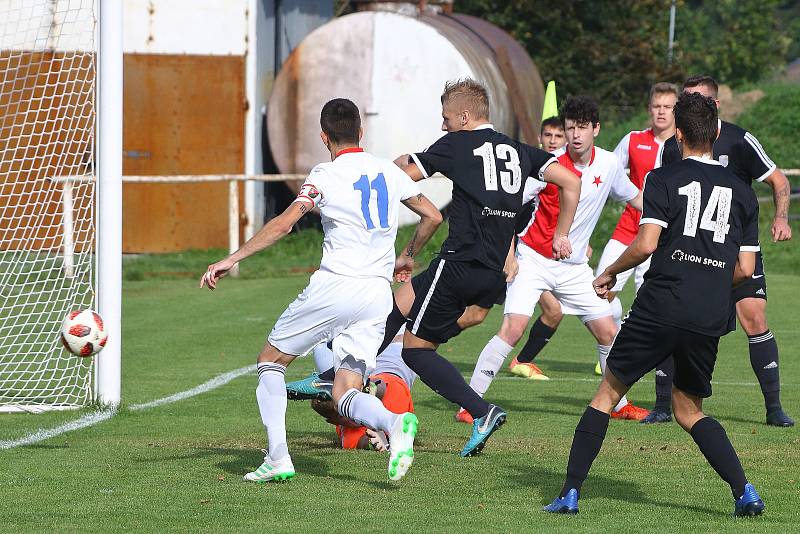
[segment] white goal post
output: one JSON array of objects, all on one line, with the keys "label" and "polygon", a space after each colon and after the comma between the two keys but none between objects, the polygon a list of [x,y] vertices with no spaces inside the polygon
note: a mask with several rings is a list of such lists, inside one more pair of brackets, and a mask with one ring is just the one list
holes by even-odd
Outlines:
[{"label": "white goal post", "polygon": [[[119,0],[0,0],[0,411],[34,412],[77,408],[95,403],[114,406],[120,403],[121,325],[122,5]],[[85,308],[97,309],[105,321],[110,340],[99,356],[83,359],[65,352],[59,341],[60,323],[70,310]],[[56,177],[97,175],[97,179],[74,181],[65,187]]]}]

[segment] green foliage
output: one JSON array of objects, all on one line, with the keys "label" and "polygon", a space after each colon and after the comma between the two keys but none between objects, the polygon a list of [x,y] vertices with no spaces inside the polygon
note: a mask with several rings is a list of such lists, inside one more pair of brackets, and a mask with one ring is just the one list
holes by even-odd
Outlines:
[{"label": "green foliage", "polygon": [[759,140],[768,154],[780,168],[800,168],[800,142],[798,141],[797,130],[800,125],[800,85],[785,83],[773,83],[759,87],[767,94],[738,117],[736,123],[752,132]]},{"label": "green foliage", "polygon": [[[760,80],[794,57],[787,55],[793,36],[800,34],[800,21],[781,21],[780,16],[797,12],[797,7],[778,0],[722,0],[718,2],[677,1],[674,60],[671,66],[667,62],[670,0],[576,0],[558,3],[542,0],[460,0],[455,4],[458,11],[484,18],[509,32],[528,50],[545,80],[556,80],[561,100],[570,94],[588,94],[600,102],[602,120],[626,117],[644,108],[651,84],[661,80],[680,82],[688,75],[702,72],[714,75],[722,83],[734,85]],[[791,49],[797,51],[796,42]]]},{"label": "green foliage", "polygon": [[593,1],[585,0],[559,3],[557,8],[552,2],[540,0],[461,0],[456,5],[458,11],[484,18],[506,30],[527,48],[545,80],[556,79],[561,100],[569,95],[585,94],[595,98],[602,104],[601,119],[626,115],[641,108],[645,104],[650,86],[653,82],[670,77],[670,71],[666,64],[668,8],[664,1],[654,0]]},{"label": "green foliage", "polygon": [[756,81],[766,76],[777,66],[785,63],[790,41],[788,36],[778,31],[777,9],[781,2],[777,0],[718,0],[714,2],[695,1],[679,10],[676,22],[676,59],[686,74],[703,73],[711,75],[721,82],[733,86]]}]

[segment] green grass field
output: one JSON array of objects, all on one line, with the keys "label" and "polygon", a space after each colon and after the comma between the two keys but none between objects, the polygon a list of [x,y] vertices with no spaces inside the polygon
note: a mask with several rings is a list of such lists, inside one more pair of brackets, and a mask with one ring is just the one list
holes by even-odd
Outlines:
[{"label": "green grass field", "polygon": [[[412,389],[421,423],[415,464],[404,481],[389,484],[386,479],[386,456],[377,452],[337,450],[335,432],[304,403],[290,403],[287,419],[290,448],[298,475],[291,483],[259,486],[243,483],[240,476],[259,465],[265,438],[254,397],[254,371],[201,395],[150,409],[130,410],[135,405],[190,389],[228,371],[251,365],[273,321],[308,281],[306,275],[280,278],[225,280],[216,293],[198,290],[194,279],[129,281],[124,285],[123,408],[110,420],[31,445],[0,451],[0,513],[5,532],[56,531],[363,531],[469,532],[473,531],[754,532],[795,531],[800,518],[800,437],[797,430],[765,427],[762,398],[749,364],[746,340],[739,331],[723,339],[708,413],[720,418],[741,456],[746,471],[767,502],[766,516],[753,520],[733,520],[730,492],[705,462],[692,441],[674,424],[646,427],[630,422],[611,422],[606,443],[583,490],[581,514],[576,517],[550,516],[538,511],[560,489],[573,429],[597,384],[593,341],[576,319],[567,319],[538,362],[553,380],[542,384],[504,376],[495,382],[487,397],[509,409],[509,421],[478,458],[460,459],[457,453],[468,436],[468,427],[453,422],[454,407],[419,383]],[[796,327],[796,303],[800,298],[800,276],[771,275],[769,318],[781,348],[784,406],[791,415],[800,416],[800,334]],[[463,334],[440,349],[467,375],[484,343],[494,334],[502,316],[496,308],[485,324]],[[11,440],[82,417],[81,412],[0,416],[0,440]],[[654,397],[652,378],[647,376],[630,394],[633,401],[649,407]],[[311,358],[300,360],[287,372],[288,381],[305,375],[313,365]]]}]

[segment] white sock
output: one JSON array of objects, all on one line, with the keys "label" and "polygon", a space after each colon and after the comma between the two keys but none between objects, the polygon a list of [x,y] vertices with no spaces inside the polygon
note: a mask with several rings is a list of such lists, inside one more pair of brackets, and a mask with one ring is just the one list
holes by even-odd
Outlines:
[{"label": "white sock", "polygon": [[317,372],[321,373],[334,367],[334,353],[323,343],[315,347],[313,351],[313,356]]},{"label": "white sock", "polygon": [[612,317],[616,323],[617,327],[620,327],[622,320],[622,316],[623,310],[621,302],[619,297],[615,297],[610,303],[612,311]]},{"label": "white sock", "polygon": [[488,389],[497,373],[502,366],[506,358],[513,348],[496,335],[485,346],[480,355],[477,362],[469,384],[472,389],[482,397]]},{"label": "white sock", "polygon": [[286,436],[285,416],[287,405],[287,398],[285,380],[284,376],[286,368],[282,365],[274,363],[259,363],[257,367],[259,378],[259,383],[256,389],[256,396],[262,421],[266,429],[268,441],[268,450],[271,460],[279,460],[289,455]]},{"label": "white sock", "polygon": [[[603,345],[597,344],[598,357],[602,371],[605,375],[606,365],[606,360],[610,350],[611,349],[611,345]],[[627,396],[623,396],[619,402],[614,409],[614,413],[618,411],[628,404]]]},{"label": "white sock", "polygon": [[357,389],[351,388],[341,397],[337,406],[339,414],[355,421],[359,424],[375,430],[381,430],[387,433],[390,433],[395,423],[400,416],[386,409],[382,403],[377,397],[358,391]]}]

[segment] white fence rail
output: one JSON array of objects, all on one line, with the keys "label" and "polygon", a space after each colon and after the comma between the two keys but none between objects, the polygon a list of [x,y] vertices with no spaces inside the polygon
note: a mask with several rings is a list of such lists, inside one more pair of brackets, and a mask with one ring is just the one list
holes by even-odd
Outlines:
[{"label": "white fence rail", "polygon": [[[253,175],[231,174],[216,174],[214,175],[132,176],[122,176],[123,183],[146,183],[159,184],[202,183],[226,181],[229,183],[228,195],[229,215],[229,251],[234,252],[240,247],[239,234],[239,199],[238,182],[256,181],[263,182],[277,182],[291,180],[305,180],[307,174],[275,174]],[[65,176],[52,178],[53,182],[62,183],[63,192],[62,197],[62,216],[64,236],[63,243],[64,267],[66,275],[71,277],[73,273],[73,256],[74,252],[72,206],[72,183],[94,181],[96,176],[90,175],[82,176]],[[781,169],[786,176],[800,176],[800,169]],[[800,195],[794,193],[790,198],[797,199]],[[233,277],[238,274],[238,270],[230,273]]]}]

